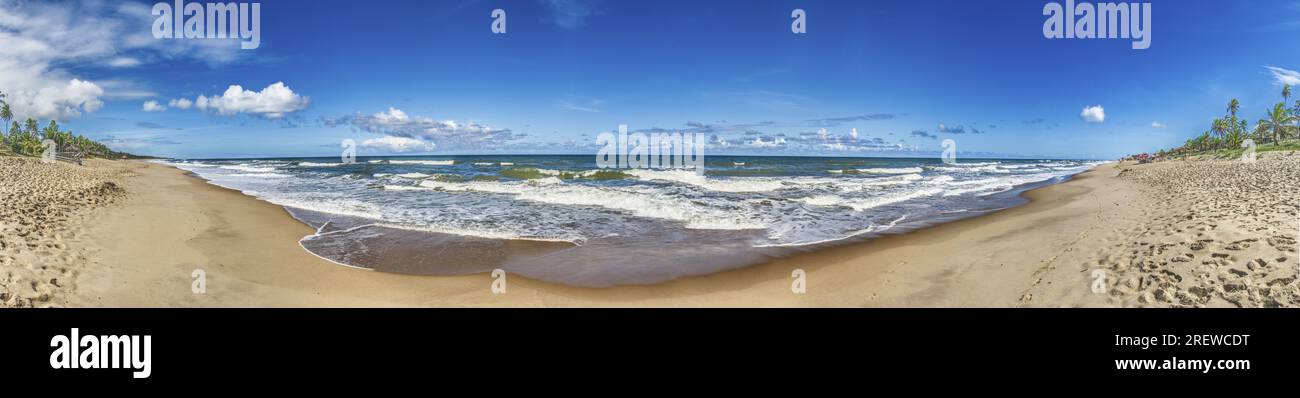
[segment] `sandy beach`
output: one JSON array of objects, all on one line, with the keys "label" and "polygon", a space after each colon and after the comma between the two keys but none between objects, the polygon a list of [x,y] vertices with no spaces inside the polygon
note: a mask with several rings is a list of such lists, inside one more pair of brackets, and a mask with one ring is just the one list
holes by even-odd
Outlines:
[{"label": "sandy beach", "polygon": [[[1235,161],[1170,161],[1151,164],[1107,163],[1063,183],[1026,192],[1028,204],[986,215],[901,234],[790,256],[751,267],[653,285],[606,288],[575,288],[508,275],[505,293],[493,294],[491,275],[435,276],[399,275],[341,266],[313,255],[299,247],[298,240],[314,232],[280,207],[204,181],[172,167],[141,161],[89,161],[86,167],[43,163],[31,158],[0,157],[3,244],[0,248],[0,304],[11,307],[290,307],[308,306],[413,307],[427,306],[604,307],[1300,307],[1297,251],[1300,157],[1293,153],[1265,153],[1252,165]],[[806,294],[792,293],[793,271],[806,272]],[[192,291],[196,269],[204,275],[206,292]]]}]

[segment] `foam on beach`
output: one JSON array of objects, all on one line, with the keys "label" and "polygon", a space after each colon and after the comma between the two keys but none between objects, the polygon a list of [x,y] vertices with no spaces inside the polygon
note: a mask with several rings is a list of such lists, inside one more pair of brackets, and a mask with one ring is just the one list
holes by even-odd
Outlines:
[{"label": "foam on beach", "polygon": [[[318,160],[188,161],[173,163],[211,182],[279,205],[326,215],[358,219],[388,228],[462,237],[466,239],[551,240],[579,244],[578,253],[594,250],[634,250],[627,246],[648,242],[658,246],[679,238],[727,252],[711,254],[725,258],[750,258],[769,249],[833,244],[871,238],[891,221],[906,217],[906,223],[919,225],[954,214],[1011,206],[1013,200],[1003,195],[1018,186],[1050,180],[1071,172],[1052,170],[1049,162],[1003,161],[945,164],[930,160],[825,161],[820,159],[741,159],[718,163],[703,170],[661,169],[598,169],[590,157],[534,156],[507,162],[487,159],[372,159],[358,167],[308,166],[332,163]],[[617,266],[588,276],[602,284],[641,283],[645,276]],[[330,244],[349,246],[348,237],[374,243],[368,229],[329,237]],[[578,265],[557,264],[541,278],[561,279],[564,270]],[[735,167],[736,162],[754,166],[756,175]],[[849,172],[825,174],[828,165]],[[1053,162],[1068,166],[1086,166],[1085,162]],[[506,164],[524,163],[501,170],[491,166]],[[321,241],[307,246],[320,250]]]}]

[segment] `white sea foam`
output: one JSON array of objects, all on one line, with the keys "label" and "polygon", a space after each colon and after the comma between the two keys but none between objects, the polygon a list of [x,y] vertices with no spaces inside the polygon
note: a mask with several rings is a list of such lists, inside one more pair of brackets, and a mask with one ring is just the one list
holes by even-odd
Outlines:
[{"label": "white sea foam", "polygon": [[461,182],[421,181],[418,186],[452,192],[483,192],[514,195],[520,200],[562,205],[593,206],[626,211],[640,217],[665,219],[683,222],[688,229],[717,229],[728,230],[761,229],[767,227],[763,223],[750,220],[742,214],[728,214],[724,211],[707,208],[692,202],[646,192],[637,192],[612,188],[567,184],[554,177],[509,183],[483,181]]},{"label": "white sea foam", "polygon": [[796,199],[798,201],[816,206],[837,206],[844,202],[844,199],[840,197],[832,195],[820,195],[816,196]]},{"label": "white sea foam", "polygon": [[158,163],[166,164],[174,167],[183,168],[187,167],[202,168],[215,168],[220,167],[220,165],[197,162],[188,161],[184,162],[180,162],[158,161]]},{"label": "white sea foam", "polygon": [[269,178],[273,179],[282,178],[289,178],[293,177],[292,175],[280,173],[234,173],[230,174],[223,175],[220,177],[229,177],[252,178]]},{"label": "white sea foam", "polygon": [[571,243],[577,245],[582,244],[586,239],[581,237],[557,235],[553,236],[534,236],[499,230],[489,230],[436,225],[417,226],[389,223],[379,223],[373,225],[384,227],[414,231],[428,232],[489,239],[512,240],[523,240],[545,242]]},{"label": "white sea foam", "polygon": [[649,182],[655,180],[677,182],[701,187],[712,191],[725,192],[764,192],[777,190],[783,188],[784,184],[779,179],[751,177],[740,177],[724,179],[709,178],[691,170],[666,170],[630,169],[623,172]]},{"label": "white sea foam", "polygon": [[934,171],[956,173],[997,173],[1001,174],[1010,173],[1010,170],[1002,169],[995,165],[986,165],[984,166],[931,166],[930,169]]},{"label": "white sea foam", "polygon": [[[829,242],[890,228],[880,223],[906,213],[924,217],[938,213],[984,210],[988,202],[973,197],[1007,191],[1019,185],[1067,175],[1089,166],[1075,162],[985,162],[913,166],[907,163],[892,167],[887,163],[874,172],[850,169],[844,173],[809,175],[796,160],[791,175],[744,177],[701,175],[691,170],[618,170],[631,176],[622,180],[563,179],[559,176],[590,176],[603,170],[583,170],[581,162],[549,159],[525,164],[544,164],[554,169],[536,169],[543,179],[490,181],[467,180],[480,172],[451,168],[436,169],[423,166],[456,164],[449,160],[397,160],[370,179],[360,178],[328,163],[253,160],[223,161],[173,161],[165,163],[198,174],[214,184],[240,190],[275,204],[329,214],[364,218],[388,227],[497,239],[555,240],[583,244],[587,238],[617,235],[638,239],[683,238],[676,232],[655,231],[659,224],[695,230],[750,230],[716,234],[705,231],[689,231],[689,238],[717,236],[717,242],[744,238],[743,244],[766,246],[795,246]],[[442,174],[455,179],[431,178]]]},{"label": "white sea foam", "polygon": [[858,172],[869,174],[910,174],[921,173],[925,170],[919,167],[907,167],[905,168],[873,168],[857,169]]},{"label": "white sea foam", "polygon": [[238,165],[225,165],[219,166],[219,168],[229,170],[239,171],[251,173],[268,173],[277,170],[273,167],[261,167],[251,166],[244,164],[240,164]]},{"label": "white sea foam", "polygon": [[404,165],[417,165],[440,166],[445,166],[454,165],[455,161],[453,160],[390,160],[387,162],[391,164]]},{"label": "white sea foam", "polygon": [[903,202],[942,193],[943,189],[931,188],[912,191],[908,191],[865,198],[848,198],[829,195],[824,195],[802,198],[796,200],[816,206],[839,206],[848,207],[860,212],[866,210],[879,207]]}]

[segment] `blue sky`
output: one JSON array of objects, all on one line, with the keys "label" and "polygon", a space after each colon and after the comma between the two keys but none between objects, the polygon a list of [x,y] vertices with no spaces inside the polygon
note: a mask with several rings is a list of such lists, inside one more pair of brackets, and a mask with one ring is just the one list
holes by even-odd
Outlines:
[{"label": "blue sky", "polygon": [[[0,2],[0,90],[10,94],[20,117],[58,118],[64,127],[134,153],[174,157],[336,156],[344,138],[361,143],[359,155],[490,153],[595,153],[596,135],[626,123],[631,130],[664,129],[709,134],[708,153],[852,156],[922,156],[939,152],[942,139],[955,139],[961,152],[969,155],[1109,158],[1176,145],[1206,129],[1232,97],[1241,100],[1243,117],[1256,120],[1279,98],[1281,83],[1300,79],[1300,1],[1153,1],[1151,47],[1134,51],[1128,39],[1048,40],[1042,36],[1044,1],[929,0],[909,1],[586,1],[575,0],[461,1],[261,1],[261,47],[242,51],[235,40],[159,40],[151,35],[153,2]],[[807,34],[792,34],[790,13],[797,7],[807,12]],[[507,34],[491,33],[492,9],[505,9]],[[1102,106],[1105,120],[1084,120],[1080,113],[1089,106]],[[225,101],[183,108],[201,96]]]}]

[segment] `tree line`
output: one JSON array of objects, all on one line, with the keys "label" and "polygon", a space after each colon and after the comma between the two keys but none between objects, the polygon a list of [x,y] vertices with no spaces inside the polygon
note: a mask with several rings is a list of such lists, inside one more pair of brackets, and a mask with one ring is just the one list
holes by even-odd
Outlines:
[{"label": "tree line", "polygon": [[1173,156],[1182,156],[1224,149],[1238,149],[1248,139],[1257,145],[1272,144],[1279,147],[1288,140],[1300,138],[1300,128],[1297,124],[1300,120],[1300,99],[1289,109],[1287,103],[1292,95],[1292,85],[1284,85],[1281,93],[1282,101],[1275,104],[1266,112],[1265,116],[1257,121],[1252,128],[1246,119],[1237,117],[1240,110],[1240,102],[1236,99],[1231,99],[1227,105],[1225,115],[1212,121],[1209,129],[1197,136],[1186,140],[1183,146],[1158,152],[1156,157]]},{"label": "tree line", "polygon": [[69,131],[62,131],[55,120],[51,120],[44,128],[40,128],[37,119],[27,118],[21,125],[14,117],[9,103],[5,101],[6,95],[0,91],[0,120],[5,121],[0,126],[8,125],[7,133],[0,131],[0,148],[4,148],[15,154],[31,156],[40,156],[46,148],[42,140],[48,139],[54,142],[60,152],[78,151],[84,156],[114,159],[131,156],[125,153],[114,151],[103,144]]}]

